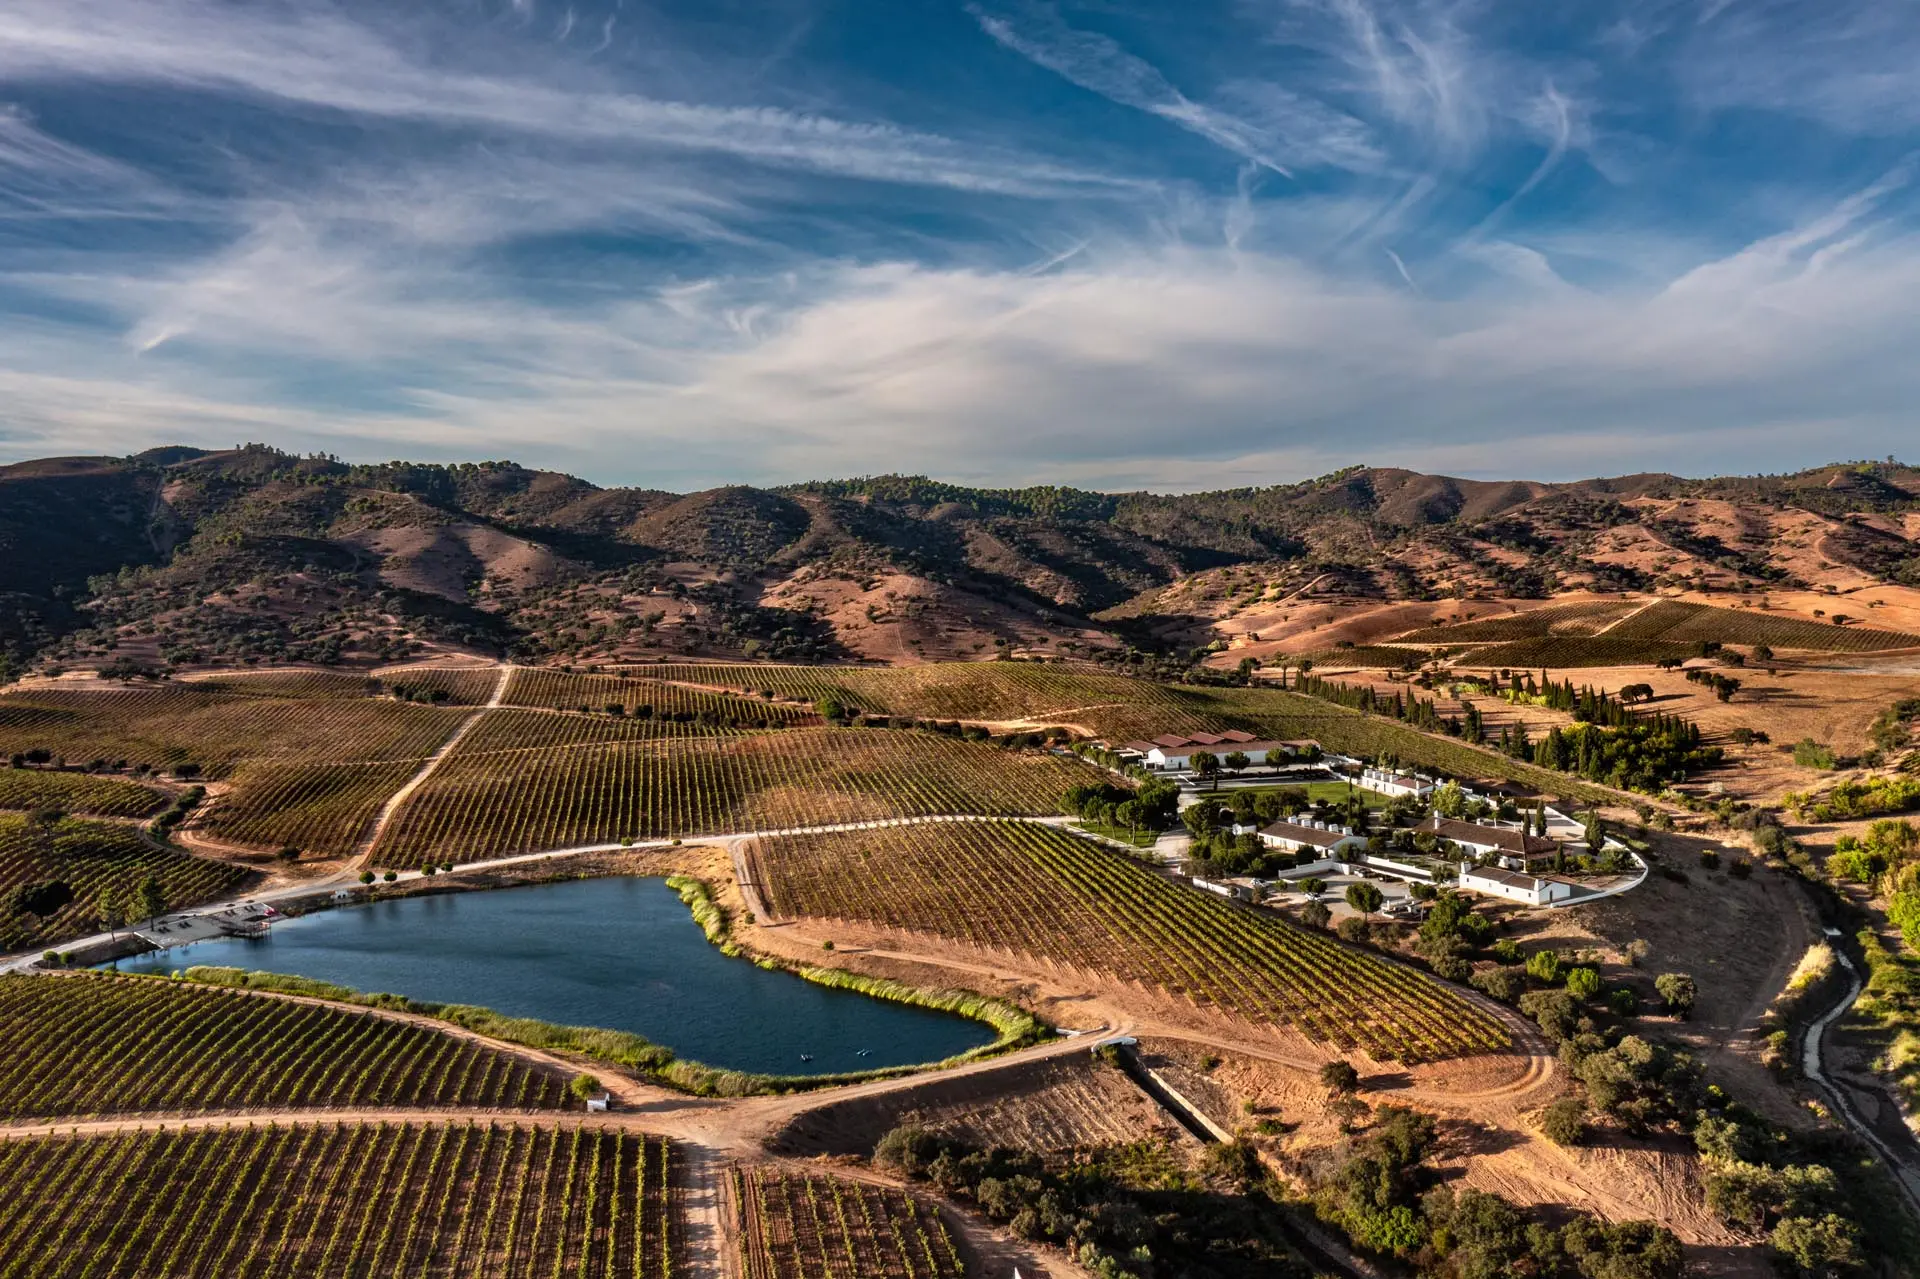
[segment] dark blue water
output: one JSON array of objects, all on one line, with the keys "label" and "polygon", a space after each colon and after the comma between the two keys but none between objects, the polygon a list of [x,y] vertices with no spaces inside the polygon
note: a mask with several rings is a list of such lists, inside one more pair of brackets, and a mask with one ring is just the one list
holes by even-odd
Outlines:
[{"label": "dark blue water", "polygon": [[120,970],[166,972],[198,965],[220,965],[306,976],[370,992],[391,992],[425,1000],[482,1005],[510,1015],[631,1031],[711,1066],[774,1074],[822,1074],[937,1061],[992,1041],[995,1032],[980,1022],[820,986],[725,955],[708,941],[677,895],[657,878],[609,877],[506,889],[393,899],[276,922],[266,939],[223,939],[119,961]]}]

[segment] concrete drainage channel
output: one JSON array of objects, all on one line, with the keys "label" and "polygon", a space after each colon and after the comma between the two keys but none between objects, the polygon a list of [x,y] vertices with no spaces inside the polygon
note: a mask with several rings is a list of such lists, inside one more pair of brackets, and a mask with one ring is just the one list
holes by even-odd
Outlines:
[{"label": "concrete drainage channel", "polygon": [[[1094,1051],[1111,1047],[1118,1066],[1187,1132],[1206,1145],[1231,1142],[1235,1138],[1141,1059],[1136,1041],[1129,1039],[1104,1041],[1093,1046]],[[1292,1244],[1322,1273],[1345,1276],[1349,1279],[1387,1279],[1378,1270],[1290,1208],[1283,1211]]]},{"label": "concrete drainage channel", "polygon": [[1232,1142],[1234,1136],[1211,1119],[1141,1059],[1135,1043],[1109,1041],[1095,1048],[1112,1047],[1121,1069],[1131,1078],[1185,1130],[1204,1144]]}]

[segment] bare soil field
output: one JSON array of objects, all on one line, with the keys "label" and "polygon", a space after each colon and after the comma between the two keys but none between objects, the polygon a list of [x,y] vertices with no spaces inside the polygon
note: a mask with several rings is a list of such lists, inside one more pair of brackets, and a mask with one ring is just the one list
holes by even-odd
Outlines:
[{"label": "bare soil field", "polygon": [[[1703,1275],[1756,1277],[1770,1273],[1748,1242],[1726,1228],[1705,1208],[1697,1159],[1685,1140],[1640,1141],[1612,1132],[1585,1148],[1562,1149],[1537,1134],[1536,1112],[1559,1091],[1554,1087],[1526,1096],[1516,1105],[1486,1104],[1446,1106],[1423,1096],[1415,1104],[1438,1118],[1443,1140],[1438,1164],[1444,1177],[1548,1212],[1581,1206],[1617,1220],[1657,1218],[1676,1231]],[[1144,1060],[1222,1126],[1251,1133],[1260,1121],[1275,1121],[1281,1131],[1252,1141],[1295,1180],[1305,1176],[1350,1144],[1330,1104],[1332,1095],[1317,1079],[1229,1049],[1206,1049],[1187,1041],[1148,1037],[1142,1044]],[[1391,1071],[1362,1076],[1359,1097],[1372,1105],[1407,1104],[1403,1080]]]},{"label": "bare soil field", "polygon": [[[1583,962],[1596,962],[1605,983],[1631,986],[1641,994],[1644,1008],[1658,1008],[1652,980],[1662,972],[1687,972],[1695,978],[1698,994],[1692,1016],[1686,1021],[1665,1019],[1658,1032],[1687,1046],[1707,1065],[1710,1076],[1779,1123],[1802,1124],[1809,1118],[1796,1096],[1759,1063],[1758,1022],[1809,944],[1820,934],[1802,891],[1785,874],[1758,867],[1748,879],[1701,868],[1698,852],[1718,845],[1710,841],[1651,832],[1661,862],[1686,874],[1685,884],[1656,873],[1634,892],[1585,906],[1542,914],[1506,909],[1508,933],[1525,948],[1551,947],[1565,954],[1583,952]],[[1645,953],[1636,957],[1628,949],[1635,941],[1645,944]]]}]

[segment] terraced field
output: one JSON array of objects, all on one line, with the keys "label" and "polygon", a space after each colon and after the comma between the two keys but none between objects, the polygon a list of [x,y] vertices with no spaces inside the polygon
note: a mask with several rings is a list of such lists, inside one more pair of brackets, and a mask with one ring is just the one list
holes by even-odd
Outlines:
[{"label": "terraced field", "polygon": [[168,805],[167,797],[155,789],[132,782],[86,774],[28,769],[7,769],[0,772],[0,809],[19,810],[57,809],[63,812],[105,817],[136,818],[152,816]]},{"label": "terraced field", "polygon": [[604,1130],[488,1124],[333,1125],[315,1124],[0,1141],[0,1278],[174,1279],[178,1276],[351,1276],[355,1279],[546,1279],[559,1275],[664,1279],[678,1270],[678,1195],[670,1189],[676,1157],[666,1142]]},{"label": "terraced field", "polygon": [[349,1007],[306,1003],[192,983],[137,977],[0,975],[0,1039],[9,1049],[0,1066],[0,1117],[11,1119],[80,1116],[109,1113],[209,1112],[256,1108],[450,1106],[552,1109],[565,1105],[564,1079],[466,1039]]},{"label": "terraced field", "polygon": [[[1095,776],[1094,770],[1074,760],[968,742],[916,731],[801,727],[771,734],[662,735],[626,722],[503,711],[490,714],[403,807],[374,852],[377,864],[401,868],[451,859],[462,863],[511,853],[618,840],[817,825],[887,817],[952,813],[1013,815],[1053,813],[1064,790]],[[528,742],[515,717],[539,719],[546,734],[538,746]]]},{"label": "terraced field", "polygon": [[1032,823],[970,823],[763,839],[755,852],[767,907],[775,916],[855,921],[928,934],[1097,972],[1117,981],[1139,981],[1248,1022],[1294,1027],[1312,1039],[1350,1049],[1359,1046],[1378,1059],[1428,1060],[1507,1047],[1509,1038],[1500,1023],[1443,983],[1263,912],[1248,911],[1169,879],[1088,840]]},{"label": "terraced field", "polygon": [[947,1226],[934,1206],[899,1189],[840,1179],[791,1173],[763,1166],[729,1171],[741,1216],[737,1226],[747,1279],[962,1279],[967,1270]]},{"label": "terraced field", "polygon": [[38,825],[21,816],[0,814],[0,898],[31,885],[64,885],[66,899],[45,915],[26,909],[0,912],[0,952],[41,947],[95,931],[101,890],[111,887],[130,903],[139,884],[149,875],[157,878],[169,907],[182,907],[213,899],[234,891],[251,877],[246,870],[154,845],[129,826],[76,819],[64,820],[49,827]]}]

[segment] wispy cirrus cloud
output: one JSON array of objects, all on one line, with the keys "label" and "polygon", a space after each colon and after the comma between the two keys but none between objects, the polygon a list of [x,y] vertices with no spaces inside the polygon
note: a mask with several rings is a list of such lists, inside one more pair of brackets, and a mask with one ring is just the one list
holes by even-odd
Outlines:
[{"label": "wispy cirrus cloud", "polygon": [[52,220],[70,218],[180,216],[186,212],[186,202],[178,192],[141,170],[51,136],[40,129],[26,111],[0,103],[0,219]]},{"label": "wispy cirrus cloud", "polygon": [[438,61],[362,21],[348,20],[325,6],[209,4],[178,0],[19,0],[0,12],[0,76],[17,84],[81,80],[124,85],[164,85],[224,92],[355,116],[504,131],[583,143],[652,147],[711,153],[849,177],[1025,196],[1139,189],[1144,184],[995,146],[966,144],[923,131],[771,107],[734,107],[666,100],[620,89],[583,64],[546,62],[544,75],[478,70]]},{"label": "wispy cirrus cloud", "polygon": [[[1288,258],[1210,248],[1082,254],[1046,272],[926,269],[908,264],[826,266],[785,281],[716,281],[529,323],[526,311],[478,298],[405,312],[444,375],[401,393],[396,404],[333,415],[263,406],[259,422],[296,439],[324,430],[352,440],[396,440],[438,455],[544,441],[548,459],[658,484],[693,484],[715,475],[767,482],[844,471],[853,462],[985,480],[1023,478],[1100,485],[1201,485],[1340,464],[1364,457],[1478,473],[1599,474],[1655,463],[1700,469],[1703,457],[1771,467],[1824,438],[1854,454],[1898,449],[1910,431],[1903,355],[1920,336],[1909,299],[1920,284],[1920,254],[1860,239],[1896,186],[1871,187],[1796,230],[1741,249],[1653,290],[1598,294],[1550,280],[1521,294],[1445,299],[1351,281]],[[113,379],[11,384],[42,419],[124,424],[141,441],[175,436],[196,410],[178,386],[179,364],[123,359]],[[223,442],[246,421],[247,372],[239,364],[224,371],[197,440]],[[231,319],[254,329],[259,350],[304,345],[313,335],[251,316]],[[650,446],[624,467],[608,462],[644,421]],[[346,294],[334,297],[342,329],[373,313]],[[1509,250],[1520,278],[1531,251],[1497,242],[1478,251]],[[393,327],[366,333],[369,346],[400,340]],[[130,408],[152,402],[151,424]]]},{"label": "wispy cirrus cloud", "polygon": [[[1442,0],[1209,0],[1180,24],[1136,0],[844,12],[793,0],[776,22],[717,25],[693,0],[419,0],[14,0],[0,9],[0,456],[259,438],[356,455],[516,455],[605,477],[679,486],[887,469],[1126,486],[1259,482],[1359,460],[1550,475],[1719,464],[1771,467],[1902,447],[1920,377],[1910,371],[1920,270],[1911,169],[1920,123],[1885,105],[1896,86],[1873,77],[1906,38],[1864,7],[1824,29],[1811,7],[1746,0],[1703,22],[1682,7],[1613,0],[1579,12]],[[1785,83],[1796,49],[1806,52],[1807,84]]]},{"label": "wispy cirrus cloud", "polygon": [[1117,40],[1101,33],[1070,28],[1053,8],[1030,5],[1013,15],[990,11],[976,4],[968,6],[983,31],[1004,47],[1079,86],[1119,104],[1142,111],[1202,137],[1243,160],[1290,177],[1294,166],[1332,165],[1371,166],[1381,158],[1367,142],[1364,124],[1324,104],[1267,81],[1241,81],[1227,86],[1225,95],[1249,109],[1238,112],[1191,99],[1149,62],[1127,51]]}]

